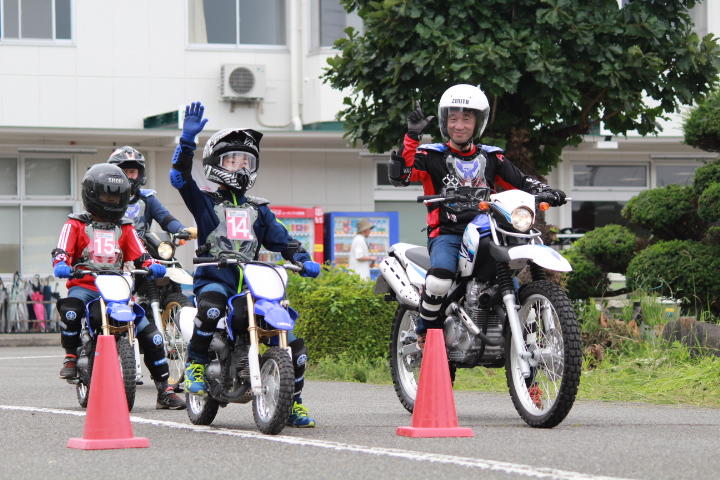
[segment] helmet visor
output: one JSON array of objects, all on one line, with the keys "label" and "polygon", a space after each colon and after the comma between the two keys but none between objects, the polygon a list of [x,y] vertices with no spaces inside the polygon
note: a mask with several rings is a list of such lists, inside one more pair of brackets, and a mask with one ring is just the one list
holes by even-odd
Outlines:
[{"label": "helmet visor", "polygon": [[102,203],[108,205],[120,205],[121,201],[121,196],[119,193],[115,193],[101,192],[98,196],[98,200]]},{"label": "helmet visor", "polygon": [[232,173],[242,169],[245,169],[251,173],[255,173],[257,166],[257,158],[252,154],[247,152],[233,151],[231,152],[227,152],[220,155],[219,162],[219,166],[225,170]]}]

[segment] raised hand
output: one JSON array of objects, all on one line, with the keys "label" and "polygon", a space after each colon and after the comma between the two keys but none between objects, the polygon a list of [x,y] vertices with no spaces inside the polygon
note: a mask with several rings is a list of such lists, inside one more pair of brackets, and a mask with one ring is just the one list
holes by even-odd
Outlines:
[{"label": "raised hand", "polygon": [[199,101],[186,106],[181,137],[182,138],[188,141],[194,142],[195,138],[203,129],[208,120],[207,118],[203,118],[205,106]]},{"label": "raised hand", "polygon": [[435,117],[431,116],[426,117],[421,108],[419,101],[415,101],[415,110],[407,115],[407,133],[411,136],[417,138],[421,136],[423,131]]}]

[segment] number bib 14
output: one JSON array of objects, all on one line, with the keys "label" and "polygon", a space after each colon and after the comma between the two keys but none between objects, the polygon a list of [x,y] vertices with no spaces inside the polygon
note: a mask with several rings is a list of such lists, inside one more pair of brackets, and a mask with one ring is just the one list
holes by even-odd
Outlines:
[{"label": "number bib 14", "polygon": [[251,221],[252,216],[251,215],[250,209],[227,208],[226,211],[227,239],[234,240],[249,241],[254,239]]}]

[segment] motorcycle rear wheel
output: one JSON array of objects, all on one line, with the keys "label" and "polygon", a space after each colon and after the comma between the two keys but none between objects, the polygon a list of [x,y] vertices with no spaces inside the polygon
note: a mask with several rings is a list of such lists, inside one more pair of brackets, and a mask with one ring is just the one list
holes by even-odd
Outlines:
[{"label": "motorcycle rear wheel", "polygon": [[286,424],[292,407],[294,387],[294,371],[291,359],[286,351],[278,347],[270,347],[262,356],[260,360],[260,374],[263,391],[261,395],[254,396],[252,404],[253,408],[253,416],[257,427],[262,433],[273,435],[280,433]]},{"label": "motorcycle rear wheel", "polygon": [[528,425],[539,428],[551,428],[562,422],[572,408],[579,385],[582,358],[579,326],[573,309],[566,294],[557,284],[547,281],[535,281],[523,287],[519,292],[520,308],[518,312],[525,345],[528,351],[536,354],[537,364],[531,367],[530,378],[524,378],[520,370],[517,352],[513,344],[510,329],[507,330],[505,349],[506,353],[506,379],[515,409]]},{"label": "motorcycle rear wheel", "polygon": [[163,307],[162,317],[163,333],[166,347],[169,371],[168,383],[172,385],[181,385],[184,378],[184,374],[185,364],[187,360],[187,344],[184,342],[180,328],[179,319],[180,310],[185,306],[191,306],[191,302],[184,294],[177,292],[168,294]]}]

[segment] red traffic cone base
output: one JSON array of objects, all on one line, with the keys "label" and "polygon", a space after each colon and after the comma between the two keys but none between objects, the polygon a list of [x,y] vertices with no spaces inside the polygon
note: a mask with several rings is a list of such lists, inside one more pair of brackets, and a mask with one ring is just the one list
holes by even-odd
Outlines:
[{"label": "red traffic cone base", "polygon": [[475,436],[471,428],[459,427],[450,377],[442,329],[429,329],[427,332],[421,367],[417,394],[412,417],[412,426],[397,428],[396,435],[420,438],[437,437],[470,437]]},{"label": "red traffic cone base", "polygon": [[82,438],[70,438],[66,447],[87,450],[137,448],[144,448],[149,447],[149,439],[142,437],[134,437],[130,421],[129,411],[116,348],[115,337],[111,335],[100,335],[97,340],[96,350],[89,394],[89,399],[83,436]]}]

